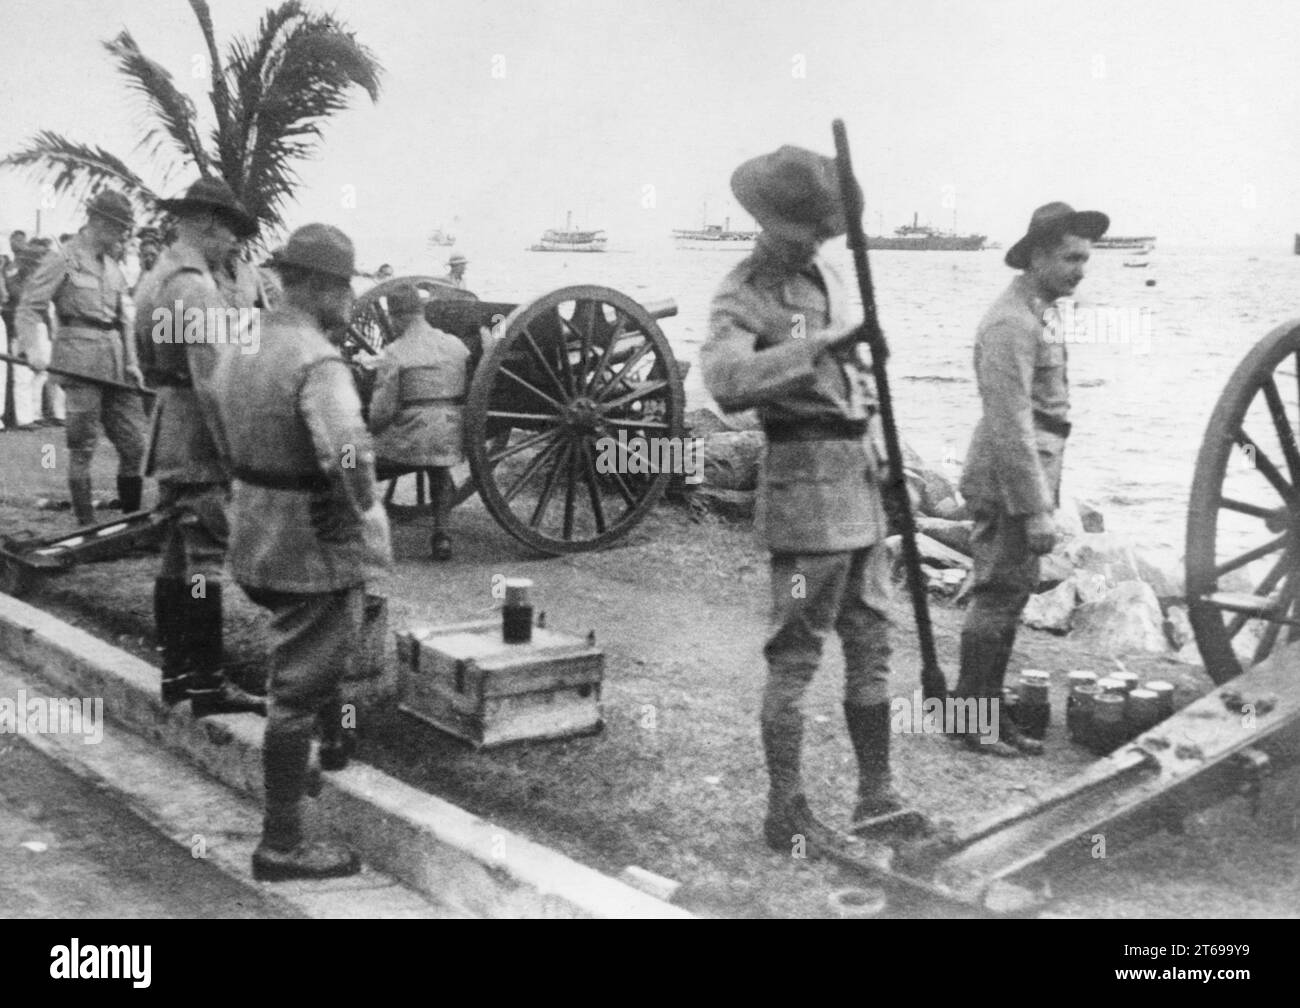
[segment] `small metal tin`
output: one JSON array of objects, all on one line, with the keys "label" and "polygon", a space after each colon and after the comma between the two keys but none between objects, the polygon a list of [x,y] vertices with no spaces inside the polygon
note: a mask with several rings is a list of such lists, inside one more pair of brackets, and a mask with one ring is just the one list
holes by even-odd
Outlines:
[{"label": "small metal tin", "polygon": [[1172,715],[1174,711],[1173,697],[1174,687],[1170,682],[1159,680],[1153,680],[1144,684],[1143,688],[1157,695],[1162,720]]},{"label": "small metal tin", "polygon": [[1108,676],[1098,680],[1097,685],[1103,694],[1111,694],[1126,695],[1128,691],[1127,684],[1121,679],[1115,676]]},{"label": "small metal tin", "polygon": [[1080,685],[1095,685],[1098,680],[1096,673],[1084,670],[1075,670],[1068,673],[1067,680],[1068,685],[1071,690]]},{"label": "small metal tin", "polygon": [[1124,682],[1126,694],[1139,686],[1140,682],[1140,677],[1134,673],[1128,672],[1116,672],[1110,677]]},{"label": "small metal tin", "polygon": [[1160,701],[1157,693],[1147,689],[1139,688],[1132,691],[1126,699],[1125,717],[1130,733],[1134,735],[1140,734],[1148,730],[1163,719],[1160,712]]}]

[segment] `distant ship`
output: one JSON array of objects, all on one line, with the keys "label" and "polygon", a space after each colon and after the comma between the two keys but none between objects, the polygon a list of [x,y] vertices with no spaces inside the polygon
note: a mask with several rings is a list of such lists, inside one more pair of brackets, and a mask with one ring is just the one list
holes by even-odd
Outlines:
[{"label": "distant ship", "polygon": [[731,231],[729,218],[724,218],[724,225],[712,225],[706,224],[699,230],[683,229],[674,229],[673,236],[676,247],[683,250],[719,250],[752,251],[758,235],[758,231]]},{"label": "distant ship", "polygon": [[542,235],[538,243],[531,246],[529,250],[540,252],[572,252],[585,253],[604,252],[607,239],[604,230],[575,230],[572,226],[572,211],[566,215],[566,227],[562,229],[547,229]]},{"label": "distant ship", "polygon": [[1154,247],[1157,240],[1155,236],[1105,236],[1094,240],[1092,248],[1097,250],[1149,251]]},{"label": "distant ship", "polygon": [[869,250],[971,251],[978,251],[984,248],[986,236],[977,234],[958,235],[918,224],[918,215],[914,213],[913,223],[896,229],[893,237],[879,236],[868,236]]},{"label": "distant ship", "polygon": [[1300,255],[1300,233],[1295,235],[1294,254]]},{"label": "distant ship", "polygon": [[448,247],[454,245],[456,240],[456,236],[445,231],[441,228],[437,228],[429,235],[429,245],[439,247]]}]

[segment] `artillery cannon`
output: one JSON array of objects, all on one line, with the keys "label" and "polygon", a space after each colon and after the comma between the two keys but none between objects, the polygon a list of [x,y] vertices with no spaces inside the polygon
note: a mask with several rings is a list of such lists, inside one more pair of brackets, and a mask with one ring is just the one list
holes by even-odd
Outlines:
[{"label": "artillery cannon", "polygon": [[[512,536],[539,552],[555,555],[601,548],[625,535],[641,521],[666,489],[674,474],[666,467],[627,466],[629,445],[647,444],[652,437],[682,449],[684,402],[681,371],[656,320],[677,314],[671,299],[643,305],[608,287],[571,285],[524,304],[488,302],[431,276],[390,279],[366,292],[356,302],[345,349],[351,355],[379,350],[395,336],[387,311],[387,295],[401,284],[414,284],[426,298],[425,316],[430,324],[461,339],[471,351],[472,378],[464,409],[464,441],[469,473],[460,472],[453,500],[458,504],[478,492],[491,516]],[[369,398],[362,371],[362,400]]]}]

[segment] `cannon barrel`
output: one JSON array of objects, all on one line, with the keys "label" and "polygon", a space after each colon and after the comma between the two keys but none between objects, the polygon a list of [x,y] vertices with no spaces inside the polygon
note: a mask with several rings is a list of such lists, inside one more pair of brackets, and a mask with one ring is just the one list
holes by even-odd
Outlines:
[{"label": "cannon barrel", "polygon": [[674,298],[665,298],[656,301],[646,302],[642,306],[649,315],[656,320],[676,316],[679,309]]}]

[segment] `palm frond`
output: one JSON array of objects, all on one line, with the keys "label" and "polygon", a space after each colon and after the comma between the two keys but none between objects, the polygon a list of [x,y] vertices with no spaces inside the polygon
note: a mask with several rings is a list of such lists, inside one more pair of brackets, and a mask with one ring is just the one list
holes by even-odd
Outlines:
[{"label": "palm frond", "polygon": [[311,156],[317,151],[324,119],[348,107],[353,87],[363,89],[374,102],[379,96],[381,67],[374,56],[328,15],[305,15],[288,31],[278,51],[272,51],[265,65],[261,83],[261,99],[255,110],[247,154],[244,198],[249,209],[262,219],[278,227],[282,205],[298,181],[290,163]]},{"label": "palm frond", "polygon": [[173,145],[182,158],[194,162],[202,175],[210,175],[210,161],[197,131],[197,113],[192,101],[177,88],[169,72],[158,63],[144,55],[129,32],[123,30],[116,38],[104,43],[105,48],[116,58],[119,70],[145,99],[151,117],[160,127],[148,127],[140,147],[153,158],[162,157],[166,147]]},{"label": "palm frond", "polygon": [[[235,38],[229,45],[226,69],[234,86],[231,111],[235,127],[230,139],[232,147],[225,170],[225,179],[237,193],[243,193],[245,187],[248,148],[253,144],[257,111],[261,102],[265,84],[264,77],[268,63],[283,44],[283,38],[303,15],[302,5],[296,0],[285,0],[280,7],[266,12],[260,21],[256,35],[251,38]],[[223,153],[223,164],[228,159]]]},{"label": "palm frond", "polygon": [[210,98],[216,119],[216,126],[213,132],[218,163],[224,176],[235,152],[231,139],[234,127],[231,115],[231,104],[229,84],[219,56],[210,9],[206,0],[190,0],[190,5],[199,23],[208,52],[211,82]]},{"label": "palm frond", "polygon": [[114,188],[128,196],[145,217],[155,216],[158,196],[120,159],[99,147],[77,143],[51,131],[41,131],[34,135],[25,147],[1,159],[0,166],[24,171],[38,181],[51,187],[55,194],[83,203],[101,189]]}]

